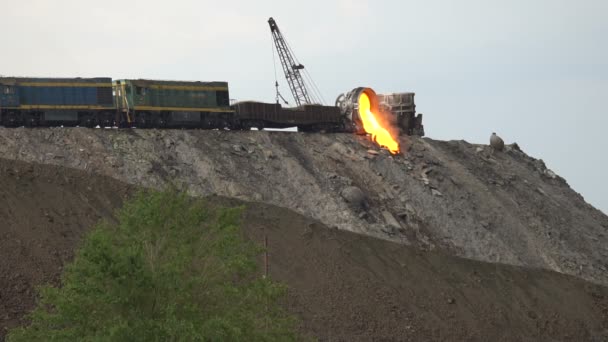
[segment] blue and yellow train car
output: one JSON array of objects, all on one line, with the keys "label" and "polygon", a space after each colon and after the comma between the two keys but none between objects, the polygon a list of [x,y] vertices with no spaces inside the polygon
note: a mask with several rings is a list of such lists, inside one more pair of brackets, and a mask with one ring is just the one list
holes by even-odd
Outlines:
[{"label": "blue and yellow train car", "polygon": [[114,126],[117,114],[113,98],[111,78],[13,78],[1,77],[0,82],[0,123],[5,126],[12,127],[24,125],[29,127],[62,125],[67,126],[82,126],[93,127],[97,125],[106,126]]},{"label": "blue and yellow train car", "polygon": [[167,127],[224,128],[234,126],[234,112],[229,105],[228,82],[197,82],[148,80],[138,79],[136,80],[114,80],[114,89],[116,102],[121,118],[121,126],[132,126],[141,128],[154,127],[162,128]]}]

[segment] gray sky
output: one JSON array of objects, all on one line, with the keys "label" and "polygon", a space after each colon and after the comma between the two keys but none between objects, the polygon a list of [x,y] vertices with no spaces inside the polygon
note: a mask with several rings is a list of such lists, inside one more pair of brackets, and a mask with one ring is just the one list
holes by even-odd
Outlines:
[{"label": "gray sky", "polygon": [[[251,1],[208,1],[176,0],[170,1],[0,0],[0,44],[2,51],[0,74],[18,76],[109,76],[115,78],[155,78],[230,82],[231,98],[274,101],[274,74],[271,39],[267,19],[273,16],[301,62],[305,65],[328,102],[333,102],[338,94],[358,86],[370,86],[378,92],[415,91],[418,112],[423,112],[427,136],[438,139],[464,139],[471,142],[486,143],[491,132],[496,131],[508,143],[516,141],[528,154],[542,159],[593,205],[608,214],[607,182],[605,177],[608,158],[602,132],[608,127],[608,108],[604,99],[608,91],[608,1],[517,0],[503,1],[481,0],[369,1],[365,0]],[[290,95],[278,64],[279,81],[284,95]]]}]

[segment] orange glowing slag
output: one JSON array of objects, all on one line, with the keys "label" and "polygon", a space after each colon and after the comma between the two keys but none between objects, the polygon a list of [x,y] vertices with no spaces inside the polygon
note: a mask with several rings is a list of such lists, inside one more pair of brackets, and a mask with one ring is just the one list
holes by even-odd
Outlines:
[{"label": "orange glowing slag", "polygon": [[365,131],[372,136],[372,140],[376,142],[379,146],[385,147],[393,154],[399,153],[399,144],[384,127],[381,126],[371,109],[370,99],[366,93],[362,93],[359,99],[359,114]]}]

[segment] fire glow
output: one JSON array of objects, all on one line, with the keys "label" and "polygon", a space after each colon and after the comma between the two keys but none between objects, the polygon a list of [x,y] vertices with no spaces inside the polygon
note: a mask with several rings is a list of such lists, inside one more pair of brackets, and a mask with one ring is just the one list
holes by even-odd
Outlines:
[{"label": "fire glow", "polygon": [[393,154],[399,153],[400,149],[399,144],[384,127],[382,127],[371,110],[370,100],[367,94],[364,91],[359,98],[359,115],[365,131],[371,135],[373,141],[379,145],[388,149]]}]

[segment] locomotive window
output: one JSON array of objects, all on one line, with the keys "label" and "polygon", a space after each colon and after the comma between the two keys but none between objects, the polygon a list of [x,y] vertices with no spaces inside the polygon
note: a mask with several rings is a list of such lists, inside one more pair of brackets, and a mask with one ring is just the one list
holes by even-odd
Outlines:
[{"label": "locomotive window", "polygon": [[15,90],[14,87],[8,86],[4,86],[3,89],[3,93],[6,94],[14,94]]},{"label": "locomotive window", "polygon": [[126,88],[126,94],[130,94],[131,92],[131,88],[132,87],[128,86]]}]

